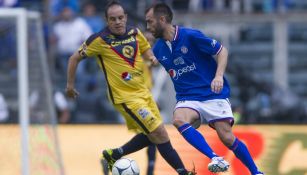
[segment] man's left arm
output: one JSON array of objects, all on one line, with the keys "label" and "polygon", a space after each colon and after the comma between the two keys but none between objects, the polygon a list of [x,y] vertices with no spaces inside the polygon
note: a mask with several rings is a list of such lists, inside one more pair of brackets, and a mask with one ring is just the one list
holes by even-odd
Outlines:
[{"label": "man's left arm", "polygon": [[223,78],[227,64],[228,58],[228,50],[224,47],[220,46],[223,48],[221,50],[216,57],[217,64],[217,68],[215,76],[212,82],[211,83],[211,90],[216,93],[220,93],[222,91],[224,82]]}]

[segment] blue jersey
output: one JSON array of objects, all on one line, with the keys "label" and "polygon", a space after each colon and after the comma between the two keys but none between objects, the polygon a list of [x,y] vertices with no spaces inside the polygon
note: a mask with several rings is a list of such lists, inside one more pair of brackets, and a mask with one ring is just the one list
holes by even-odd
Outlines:
[{"label": "blue jersey", "polygon": [[219,54],[223,46],[217,41],[206,36],[201,32],[197,30],[175,26],[176,29],[173,41],[167,41],[163,39],[159,39],[156,43],[153,50],[156,57],[169,74],[173,82],[176,93],[176,97],[177,101],[191,100],[200,101],[204,101],[214,99],[221,99],[228,98],[230,93],[230,88],[226,79],[224,77],[224,85],[222,91],[218,94],[211,91],[211,83],[215,76],[217,64],[213,56]]}]

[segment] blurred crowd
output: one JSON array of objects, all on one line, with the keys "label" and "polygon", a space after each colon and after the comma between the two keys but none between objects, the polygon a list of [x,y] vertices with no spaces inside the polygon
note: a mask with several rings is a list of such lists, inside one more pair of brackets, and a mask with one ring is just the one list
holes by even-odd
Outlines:
[{"label": "blurred crowd", "polygon": [[[104,77],[94,59],[81,63],[77,71],[78,76],[76,87],[80,92],[80,96],[76,101],[72,101],[66,98],[64,93],[66,78],[66,70],[69,56],[73,54],[85,39],[92,34],[99,31],[105,26],[103,9],[108,0],[51,0],[47,1],[35,0],[1,0],[0,7],[7,7],[11,8],[20,7],[25,7],[30,10],[40,11],[43,15],[44,24],[43,28],[48,54],[48,62],[52,77],[51,77],[54,88],[54,102],[60,123],[114,123],[121,122],[121,118],[108,102],[105,91],[106,87],[106,83]],[[243,73],[244,69],[231,66],[229,72],[238,80],[239,98],[240,103],[233,104],[233,109],[239,123],[294,123],[307,122],[306,109],[299,96],[288,90],[281,89],[265,82],[261,82],[251,79],[247,71]],[[307,11],[307,2],[304,0],[163,0],[172,6],[176,12],[199,13],[233,13],[237,14],[254,13],[282,13],[296,11]],[[15,77],[10,80],[16,80],[16,38],[14,33],[16,29],[10,31],[10,28],[5,27],[7,24],[0,21],[0,42],[7,47],[0,49],[0,74],[9,72],[9,77]],[[146,8],[157,0],[130,0],[123,3],[126,7],[129,18],[128,23],[134,25],[144,30],[144,12]],[[6,100],[6,96],[12,97],[5,92],[0,92],[0,122],[17,122],[17,119],[10,119],[10,115],[16,115],[15,111],[10,109],[10,105],[15,104],[12,100]],[[35,92],[31,92],[30,99],[30,106],[35,106],[38,97],[40,96]],[[7,78],[0,76],[0,81]],[[291,118],[288,116],[296,116]]]}]

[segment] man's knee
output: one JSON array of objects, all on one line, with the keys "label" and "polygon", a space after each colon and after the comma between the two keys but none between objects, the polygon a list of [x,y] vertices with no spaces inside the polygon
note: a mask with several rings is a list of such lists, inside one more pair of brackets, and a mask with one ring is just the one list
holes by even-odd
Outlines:
[{"label": "man's knee", "polygon": [[183,125],[189,123],[187,124],[191,124],[200,119],[199,117],[200,117],[198,113],[194,110],[187,108],[177,108],[174,113],[173,120],[172,122],[175,127],[178,128]]},{"label": "man's knee", "polygon": [[218,135],[222,142],[227,146],[231,146],[233,143],[235,139],[235,137],[232,131],[231,125],[226,122],[222,121],[223,122],[216,122],[214,125]]},{"label": "man's knee", "polygon": [[231,133],[227,133],[225,134],[220,137],[222,141],[225,145],[229,147],[230,145],[231,147],[235,139],[234,135]]},{"label": "man's knee", "polygon": [[164,126],[164,125],[161,124],[160,126],[148,135],[150,139],[153,143],[158,144],[164,143],[168,141],[169,141],[169,137],[167,132]]},{"label": "man's knee", "polygon": [[172,122],[175,127],[178,128],[183,125],[183,124],[188,123],[185,119],[180,117],[174,116]]},{"label": "man's knee", "polygon": [[216,128],[218,135],[222,142],[227,146],[231,146],[233,143],[235,139],[235,137],[232,132],[231,130],[226,130],[218,128]]}]

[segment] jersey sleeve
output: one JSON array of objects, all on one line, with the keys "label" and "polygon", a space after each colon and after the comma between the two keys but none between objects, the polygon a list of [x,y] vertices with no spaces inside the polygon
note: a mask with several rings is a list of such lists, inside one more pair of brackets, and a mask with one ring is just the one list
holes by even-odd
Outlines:
[{"label": "jersey sleeve", "polygon": [[151,48],[150,44],[149,43],[145,37],[139,29],[137,29],[138,31],[137,35],[137,39],[139,44],[140,53],[143,54],[143,52]]},{"label": "jersey sleeve", "polygon": [[83,43],[79,48],[78,51],[80,55],[80,56],[85,57],[92,57],[98,55],[99,51],[99,44],[98,35],[96,34],[94,34],[91,36],[84,42]]},{"label": "jersey sleeve", "polygon": [[208,37],[201,32],[199,31],[192,31],[189,36],[191,41],[192,41],[193,45],[197,48],[202,52],[212,55],[218,55],[220,51],[221,51],[223,46],[216,40]]}]

